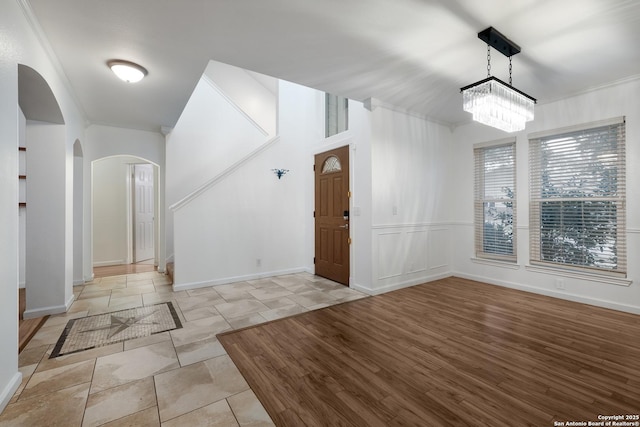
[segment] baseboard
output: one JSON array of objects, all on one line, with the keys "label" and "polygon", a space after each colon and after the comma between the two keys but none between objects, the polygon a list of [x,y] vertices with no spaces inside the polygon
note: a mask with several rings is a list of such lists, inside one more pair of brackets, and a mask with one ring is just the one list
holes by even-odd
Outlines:
[{"label": "baseboard", "polygon": [[248,275],[223,278],[219,279],[214,279],[206,281],[194,282],[179,284],[174,283],[173,288],[174,292],[184,290],[195,289],[205,287],[214,286],[259,279],[298,273],[307,272],[308,268],[299,268],[289,269],[283,270],[257,273]]},{"label": "baseboard", "polygon": [[441,273],[441,274],[413,279],[394,284],[384,286],[379,288],[373,289],[357,284],[353,284],[352,288],[370,295],[377,295],[421,284],[453,276],[451,272]]},{"label": "baseboard", "polygon": [[6,385],[0,394],[0,414],[6,407],[10,401],[21,384],[22,380],[22,373],[18,371],[13,376],[10,380]]},{"label": "baseboard", "polygon": [[76,280],[73,282],[73,286],[83,285],[85,282],[85,281],[81,279],[82,280]]},{"label": "baseboard", "polygon": [[570,293],[538,288],[514,282],[504,281],[478,275],[468,274],[460,272],[453,272],[452,275],[456,277],[482,282],[504,287],[566,300],[600,307],[635,314],[640,314],[640,307],[636,306],[627,305],[609,301],[596,299]]},{"label": "baseboard", "polygon": [[73,294],[69,301],[64,305],[44,307],[42,308],[25,310],[23,317],[26,319],[42,317],[48,315],[58,314],[67,312],[70,306],[74,299]]}]

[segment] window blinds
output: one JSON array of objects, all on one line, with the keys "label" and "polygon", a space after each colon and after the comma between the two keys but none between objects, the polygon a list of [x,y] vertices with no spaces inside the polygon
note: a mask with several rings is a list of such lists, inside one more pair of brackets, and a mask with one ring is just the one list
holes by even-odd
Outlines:
[{"label": "window blinds", "polygon": [[549,263],[626,274],[625,177],[625,124],[623,119],[612,123],[581,129],[574,129],[553,135],[544,135],[530,139],[530,254],[532,263]]},{"label": "window blinds", "polygon": [[476,256],[508,261],[516,261],[516,188],[515,155],[515,139],[505,144],[490,146],[479,146],[474,149],[475,167],[474,211],[475,241]]}]

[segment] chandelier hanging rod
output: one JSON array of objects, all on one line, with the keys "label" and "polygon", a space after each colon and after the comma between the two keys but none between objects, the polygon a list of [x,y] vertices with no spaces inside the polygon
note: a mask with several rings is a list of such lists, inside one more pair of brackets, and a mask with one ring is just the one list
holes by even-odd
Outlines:
[{"label": "chandelier hanging rod", "polygon": [[492,47],[500,52],[507,57],[510,57],[521,52],[521,48],[515,43],[510,40],[505,36],[493,27],[490,27],[478,33],[478,38],[479,38]]}]

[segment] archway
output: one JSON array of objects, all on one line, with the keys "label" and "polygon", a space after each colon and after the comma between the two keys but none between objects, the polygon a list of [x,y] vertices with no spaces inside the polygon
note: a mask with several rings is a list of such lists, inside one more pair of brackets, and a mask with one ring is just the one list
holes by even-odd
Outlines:
[{"label": "archway", "polygon": [[73,300],[72,281],[66,270],[73,263],[71,251],[65,244],[72,233],[69,222],[72,212],[67,206],[68,189],[67,182],[68,175],[65,124],[61,109],[49,85],[37,71],[25,65],[18,64],[18,103],[24,117],[19,130],[24,144],[24,167],[25,193],[21,206],[20,221],[24,221],[24,239],[20,243],[23,256],[26,302],[25,318],[33,318],[66,311]]},{"label": "archway", "polygon": [[136,196],[136,177],[134,173],[139,165],[148,165],[151,170],[151,197],[145,200],[152,202],[152,209],[150,213],[152,224],[149,229],[151,234],[152,246],[149,255],[141,259],[158,267],[160,222],[160,187],[159,182],[160,172],[157,164],[141,157],[125,155],[115,155],[94,160],[91,164],[92,224],[92,267],[98,267],[131,264],[137,261],[135,253],[141,229],[134,224],[136,217],[136,207],[139,200]]}]

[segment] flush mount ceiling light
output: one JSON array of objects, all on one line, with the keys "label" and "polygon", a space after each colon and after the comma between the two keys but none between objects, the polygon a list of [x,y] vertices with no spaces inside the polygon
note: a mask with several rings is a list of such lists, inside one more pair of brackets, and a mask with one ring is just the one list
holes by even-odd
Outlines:
[{"label": "flush mount ceiling light", "polygon": [[[492,27],[478,33],[478,37],[487,43],[487,78],[462,88],[464,111],[472,113],[473,120],[502,130],[507,132],[511,132],[523,130],[527,121],[533,120],[535,99],[512,86],[512,68],[511,57],[521,51],[520,47]],[[490,60],[491,46],[509,58],[509,84],[491,76],[491,65]]]},{"label": "flush mount ceiling light", "polygon": [[121,60],[110,60],[107,64],[111,70],[115,73],[117,77],[126,82],[131,83],[135,83],[141,80],[147,75],[147,70],[143,67],[139,65],[132,62]]}]

